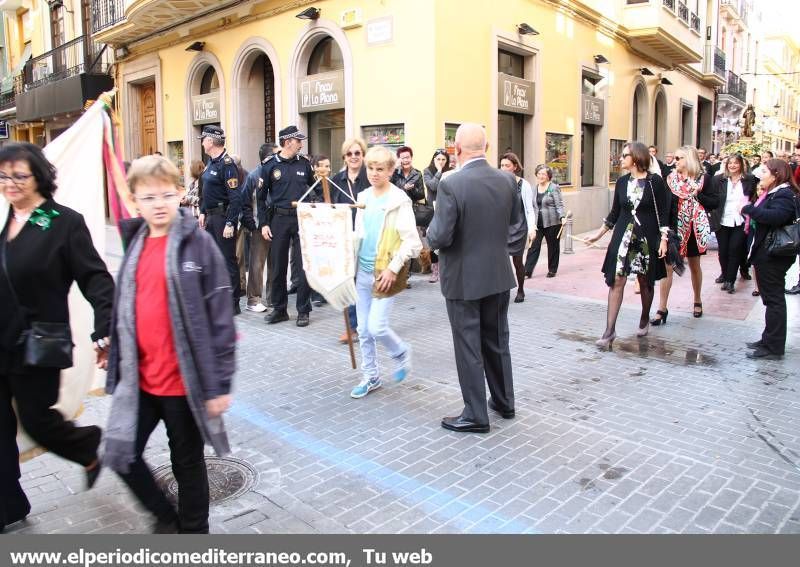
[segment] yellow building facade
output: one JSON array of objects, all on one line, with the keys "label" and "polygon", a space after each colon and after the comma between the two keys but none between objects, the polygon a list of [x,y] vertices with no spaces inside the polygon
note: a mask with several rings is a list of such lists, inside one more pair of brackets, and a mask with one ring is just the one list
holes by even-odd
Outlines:
[{"label": "yellow building facade", "polygon": [[597,226],[608,208],[610,187],[619,173],[616,165],[623,142],[634,138],[658,146],[661,155],[683,144],[711,146],[715,89],[725,83],[725,69],[714,62],[717,0],[507,0],[495,8],[480,0],[244,0],[80,0],[90,3],[92,41],[108,44],[117,61],[111,70],[117,90],[126,159],[159,150],[188,169],[191,161],[203,158],[198,136],[204,124],[219,124],[227,132],[227,146],[249,169],[256,166],[258,147],[290,123],[309,133],[308,152],[330,154],[336,168],[341,141],[352,136],[395,147],[404,144],[415,149],[415,166],[424,168],[436,148],[452,148],[455,128],[464,121],[485,124],[489,138],[489,159],[494,163],[507,148],[519,154],[531,180],[535,164],[548,163],[556,172],[579,231]]}]

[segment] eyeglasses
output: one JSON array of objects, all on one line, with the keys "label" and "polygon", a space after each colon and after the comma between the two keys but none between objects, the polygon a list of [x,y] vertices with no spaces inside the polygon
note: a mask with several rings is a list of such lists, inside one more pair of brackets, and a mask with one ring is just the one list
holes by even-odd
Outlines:
[{"label": "eyeglasses", "polygon": [[136,196],[136,201],[142,205],[149,206],[153,206],[156,202],[161,201],[168,204],[176,202],[179,198],[179,193],[166,193],[159,196],[154,195],[150,195]]},{"label": "eyeglasses", "polygon": [[621,159],[623,159],[631,156],[631,154],[629,153],[622,153],[621,155]]},{"label": "eyeglasses", "polygon": [[362,156],[362,152],[359,150],[357,150],[354,152],[349,151],[345,153],[346,158],[347,157],[360,157]]},{"label": "eyeglasses", "polygon": [[32,174],[28,174],[14,173],[10,176],[0,173],[0,184],[9,183],[7,182],[11,181],[15,184],[23,183],[35,176]]}]

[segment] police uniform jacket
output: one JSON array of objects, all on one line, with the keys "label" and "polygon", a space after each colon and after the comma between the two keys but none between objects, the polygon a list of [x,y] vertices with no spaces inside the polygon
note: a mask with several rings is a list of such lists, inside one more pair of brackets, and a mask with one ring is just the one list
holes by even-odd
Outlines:
[{"label": "police uniform jacket", "polygon": [[[306,156],[299,154],[290,159],[283,158],[277,153],[266,160],[260,167],[260,187],[258,191],[257,205],[258,223],[259,228],[269,224],[268,211],[268,204],[278,209],[292,209],[292,202],[299,200],[314,182],[314,172],[310,162]],[[311,196],[312,200],[319,197],[319,192],[315,191]]]},{"label": "police uniform jacket", "polygon": [[222,206],[225,210],[226,223],[237,224],[241,208],[241,193],[239,189],[239,172],[234,162],[224,150],[220,156],[210,159],[201,177],[203,190],[203,194],[200,213],[205,214]]}]

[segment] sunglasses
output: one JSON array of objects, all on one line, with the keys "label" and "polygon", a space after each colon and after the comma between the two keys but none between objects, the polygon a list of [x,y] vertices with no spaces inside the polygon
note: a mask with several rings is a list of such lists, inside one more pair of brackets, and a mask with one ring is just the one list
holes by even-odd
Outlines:
[{"label": "sunglasses", "polygon": [[674,158],[676,161],[685,159],[685,157],[683,156],[677,156]]},{"label": "sunglasses", "polygon": [[631,156],[631,154],[629,153],[622,153],[621,155],[621,159],[623,159]]},{"label": "sunglasses", "polygon": [[354,152],[349,151],[345,153],[346,158],[347,157],[360,157],[362,156],[362,152],[359,150],[357,150]]}]

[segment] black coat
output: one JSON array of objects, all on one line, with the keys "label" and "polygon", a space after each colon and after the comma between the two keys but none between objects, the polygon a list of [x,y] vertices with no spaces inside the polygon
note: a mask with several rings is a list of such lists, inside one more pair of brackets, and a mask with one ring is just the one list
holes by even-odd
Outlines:
[{"label": "black coat", "polygon": [[741,212],[750,216],[755,222],[755,231],[753,237],[753,242],[750,254],[750,260],[752,264],[757,266],[771,260],[766,250],[766,238],[772,228],[784,226],[791,223],[795,219],[797,198],[790,187],[782,187],[773,193],[769,194],[760,205],[750,204],[742,208]]},{"label": "black coat", "polygon": [[91,336],[92,340],[109,336],[111,311],[114,292],[114,282],[93,244],[89,230],[81,214],[50,199],[39,207],[46,211],[53,210],[59,213],[46,231],[27,222],[12,242],[6,242],[6,231],[13,218],[11,209],[1,236],[0,254],[4,254],[9,275],[22,309],[14,299],[3,270],[0,268],[0,303],[3,307],[0,319],[0,368],[7,365],[22,331],[27,328],[29,321],[69,323],[68,293],[73,282],[77,283],[85,298],[91,303],[94,313],[94,331]]},{"label": "black coat", "polygon": [[[366,167],[363,165],[351,187],[349,184],[348,170],[346,168],[332,177],[331,181],[344,191],[347,192],[352,191],[353,197],[356,201],[359,193],[370,187],[366,172]],[[337,204],[355,204],[348,196],[344,194],[335,187],[330,186],[331,196],[331,202]],[[355,219],[357,209],[353,207],[352,212],[353,223]]]},{"label": "black coat", "polygon": [[[714,231],[720,230],[721,222],[725,207],[727,198],[727,184],[728,178],[724,175],[715,175],[712,181],[715,193],[718,199],[718,204],[709,214],[710,228]],[[750,197],[755,191],[758,183],[758,179],[751,175],[747,174],[741,177],[742,189],[745,196]]]},{"label": "black coat", "polygon": [[[648,279],[651,284],[666,276],[665,262],[658,255],[661,238],[661,227],[669,226],[671,202],[671,193],[667,188],[659,175],[648,173],[646,178],[647,184],[636,214],[643,228],[650,252]],[[626,205],[628,201],[627,186],[631,174],[626,174],[617,180],[614,193],[612,207],[605,220],[606,225],[614,230],[602,268],[607,285],[611,288],[616,278],[616,270],[618,251],[628,224],[633,222],[633,215]]]}]

